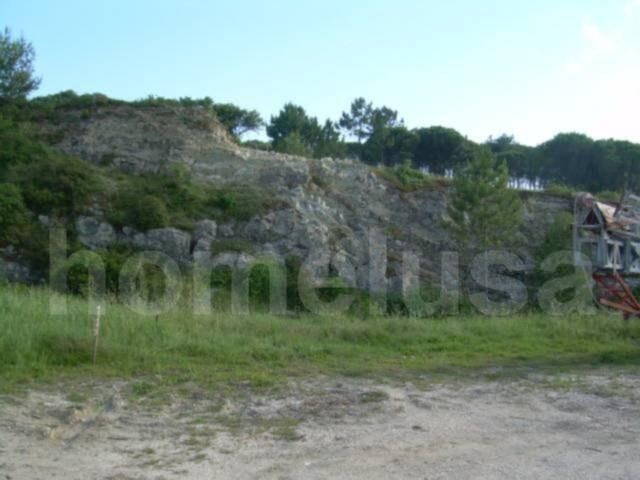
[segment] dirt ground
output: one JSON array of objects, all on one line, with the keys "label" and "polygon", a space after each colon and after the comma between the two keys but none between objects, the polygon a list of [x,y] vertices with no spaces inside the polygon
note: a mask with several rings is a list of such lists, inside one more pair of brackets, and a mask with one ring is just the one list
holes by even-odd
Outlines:
[{"label": "dirt ground", "polygon": [[323,378],[294,383],[265,395],[242,391],[209,393],[188,388],[169,398],[157,399],[148,383],[115,382],[86,385],[82,389],[51,386],[0,398],[0,480],[45,479],[321,479],[334,478],[357,479],[472,479],[640,479],[640,373],[600,371],[575,375],[550,375],[530,374],[514,378],[480,376],[473,380],[419,378],[410,383]]}]

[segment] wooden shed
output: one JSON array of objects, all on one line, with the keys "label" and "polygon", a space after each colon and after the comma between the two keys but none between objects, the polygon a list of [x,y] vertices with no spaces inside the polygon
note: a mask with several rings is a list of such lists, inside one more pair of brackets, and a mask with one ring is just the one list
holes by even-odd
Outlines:
[{"label": "wooden shed", "polygon": [[640,275],[640,197],[626,192],[618,203],[598,201],[590,193],[577,194],[575,201],[575,213],[573,241],[576,265],[584,264],[585,257],[589,260],[595,270],[613,271],[628,275]]}]

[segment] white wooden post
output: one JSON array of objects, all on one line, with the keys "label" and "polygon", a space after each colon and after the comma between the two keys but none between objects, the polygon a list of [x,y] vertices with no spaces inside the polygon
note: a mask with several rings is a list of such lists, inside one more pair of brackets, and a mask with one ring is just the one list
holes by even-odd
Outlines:
[{"label": "white wooden post", "polygon": [[98,305],[97,308],[93,326],[93,335],[94,339],[93,348],[93,353],[92,360],[94,365],[96,364],[99,336],[100,329],[101,311],[101,305]]}]

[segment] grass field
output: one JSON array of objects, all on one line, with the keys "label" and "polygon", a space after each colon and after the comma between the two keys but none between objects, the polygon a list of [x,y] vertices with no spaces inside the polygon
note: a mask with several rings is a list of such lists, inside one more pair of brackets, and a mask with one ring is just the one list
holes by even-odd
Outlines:
[{"label": "grass field", "polygon": [[365,319],[350,317],[280,317],[257,314],[238,317],[225,312],[197,318],[185,310],[155,318],[137,315],[122,305],[108,304],[102,324],[97,365],[91,364],[92,326],[86,302],[79,298],[69,298],[69,314],[52,317],[48,312],[49,293],[47,289],[4,286],[0,288],[0,389],[5,390],[33,381],[54,381],[59,379],[150,376],[169,385],[192,380],[204,385],[243,382],[256,386],[273,385],[288,377],[321,374],[357,375],[400,375],[430,372],[472,372],[489,367],[520,367],[531,366],[556,368],[590,366],[606,364],[640,365],[640,320],[629,321],[610,315],[552,317],[537,313],[508,317],[469,316],[439,319],[388,317]]}]

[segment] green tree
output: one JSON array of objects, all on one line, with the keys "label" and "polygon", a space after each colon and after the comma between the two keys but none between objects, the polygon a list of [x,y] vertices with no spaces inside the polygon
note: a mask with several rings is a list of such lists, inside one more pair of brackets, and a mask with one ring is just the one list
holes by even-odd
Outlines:
[{"label": "green tree", "polygon": [[349,112],[343,112],[341,117],[338,123],[340,127],[353,136],[361,143],[371,135],[371,123],[373,112],[372,102],[367,102],[363,97],[357,97],[351,104]]},{"label": "green tree", "polygon": [[375,165],[383,164],[388,165],[402,164],[407,159],[412,159],[415,145],[415,136],[404,127],[402,120],[398,121],[398,112],[384,106],[371,109],[364,130],[367,135],[367,139],[360,149],[360,157],[364,162]]},{"label": "green tree", "polygon": [[521,180],[526,179],[530,185],[537,185],[540,179],[543,163],[538,152],[534,148],[517,143],[512,135],[503,134],[496,138],[490,137],[485,144],[495,155],[498,161],[502,161],[506,162],[511,176],[517,187],[521,187]]},{"label": "green tree", "polygon": [[543,173],[548,182],[562,183],[583,188],[598,187],[593,177],[594,169],[599,161],[593,140],[585,135],[576,133],[567,133],[558,135],[551,140],[538,147],[545,157],[545,163]]},{"label": "green tree", "polygon": [[376,108],[372,112],[370,122],[370,134],[373,134],[375,131],[383,129],[403,126],[404,124],[403,120],[398,120],[398,112],[383,105],[382,107]]},{"label": "green tree", "polygon": [[499,247],[513,242],[517,230],[522,220],[522,204],[516,191],[508,189],[508,169],[504,162],[498,164],[492,153],[486,149],[478,149],[471,161],[456,174],[454,181],[454,189],[448,210],[449,219],[447,225],[460,242],[470,247],[478,247],[482,249]]},{"label": "green tree", "polygon": [[362,160],[367,163],[374,165],[385,165],[390,166],[403,164],[407,161],[411,162],[413,158],[417,137],[410,131],[403,126],[394,126],[392,127],[384,127],[376,129],[364,145],[362,149]]},{"label": "green tree", "polygon": [[378,108],[374,108],[371,102],[367,102],[363,97],[359,97],[352,102],[349,112],[343,112],[338,124],[343,129],[348,133],[356,137],[359,143],[370,138],[375,132],[384,129],[402,125],[402,121],[398,121],[398,112],[384,106]]},{"label": "green tree", "polygon": [[299,156],[312,157],[312,152],[309,146],[303,140],[299,132],[293,131],[281,140],[278,143],[277,150],[280,152]]},{"label": "green tree", "polygon": [[340,140],[340,133],[336,125],[331,120],[326,120],[323,126],[319,124],[317,118],[308,116],[305,110],[301,107],[287,102],[277,116],[271,118],[270,123],[267,127],[267,133],[272,140],[274,150],[291,154],[320,158],[329,156],[334,157],[342,157],[346,150],[345,144]]},{"label": "green tree", "polygon": [[245,133],[259,129],[265,124],[260,114],[255,110],[245,110],[233,104],[227,103],[222,104],[214,104],[212,108],[220,121],[234,137],[239,138]]},{"label": "green tree", "polygon": [[[304,108],[291,103],[287,103],[276,117],[272,116],[269,124],[266,130],[268,136],[272,139],[274,150],[283,152],[291,147],[292,142],[300,142],[308,153],[313,152],[318,142],[321,133],[321,129],[316,118],[308,116]],[[296,136],[289,138],[285,143],[285,139],[295,132]]]},{"label": "green tree", "polygon": [[0,32],[0,99],[3,101],[13,101],[24,98],[39,86],[40,80],[34,76],[33,63],[35,55],[33,46],[23,38],[13,40],[9,29],[5,28],[4,32]]},{"label": "green tree", "polygon": [[424,167],[428,168],[430,173],[443,175],[447,170],[453,170],[460,159],[457,155],[463,147],[464,144],[469,142],[456,130],[439,126],[433,126],[433,127],[417,129],[413,131],[417,139],[414,154],[414,163],[416,167]]},{"label": "green tree", "polygon": [[331,120],[326,120],[320,132],[313,154],[317,158],[330,157],[339,158],[344,157],[346,153],[346,145],[341,140],[339,131],[336,125]]}]

